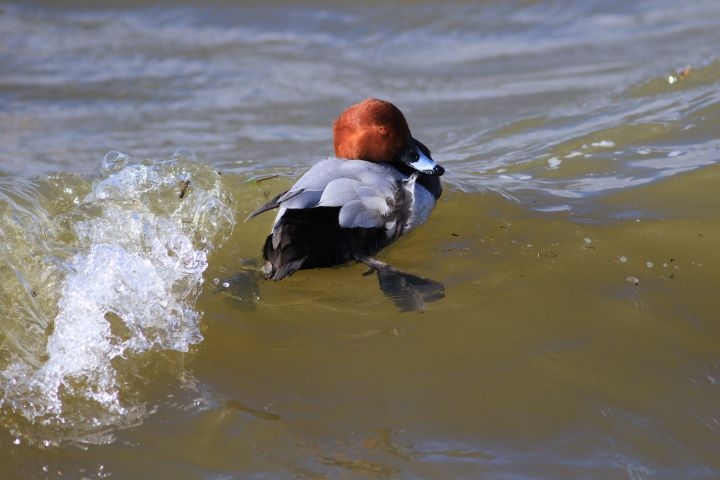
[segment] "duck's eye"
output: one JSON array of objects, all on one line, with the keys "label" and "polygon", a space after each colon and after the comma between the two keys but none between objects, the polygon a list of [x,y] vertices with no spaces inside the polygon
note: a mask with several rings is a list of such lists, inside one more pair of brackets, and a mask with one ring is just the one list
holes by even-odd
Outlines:
[{"label": "duck's eye", "polygon": [[386,135],[388,134],[388,130],[386,126],[380,126],[378,130],[381,135]]},{"label": "duck's eye", "polygon": [[413,162],[418,161],[420,157],[418,152],[416,151],[412,151],[410,155],[411,157],[411,161]]}]

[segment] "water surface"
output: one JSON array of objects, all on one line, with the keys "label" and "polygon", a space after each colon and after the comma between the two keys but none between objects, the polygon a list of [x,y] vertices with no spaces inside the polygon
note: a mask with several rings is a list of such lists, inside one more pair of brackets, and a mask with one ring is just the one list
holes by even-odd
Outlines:
[{"label": "water surface", "polygon": [[[208,2],[29,2],[0,4],[0,433],[2,478],[287,478],[710,479],[720,477],[720,326],[718,322],[720,161],[720,4],[714,1],[670,2],[456,2],[266,3]],[[413,132],[446,168],[445,192],[428,224],[384,251],[379,257],[407,271],[444,282],[447,296],[420,313],[399,313],[361,266],[301,272],[280,283],[223,284],[241,272],[251,280],[272,213],[243,224],[245,216],[321,158],[332,154],[331,123],[343,108],[371,95],[391,100],[405,112]]]}]

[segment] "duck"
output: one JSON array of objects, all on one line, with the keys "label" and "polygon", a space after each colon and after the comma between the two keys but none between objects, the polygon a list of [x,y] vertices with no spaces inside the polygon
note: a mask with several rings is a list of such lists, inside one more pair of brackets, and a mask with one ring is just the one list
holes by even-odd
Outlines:
[{"label": "duck", "polygon": [[443,191],[440,178],[446,170],[432,159],[430,149],[413,137],[404,115],[393,103],[375,98],[368,98],[345,109],[333,123],[333,144],[335,156],[318,162],[302,175],[290,189],[279,194],[247,216],[247,221],[265,212],[278,209],[275,220],[262,248],[264,263],[262,271],[266,279],[280,281],[302,269],[325,268],[353,262],[363,263],[378,274],[383,291],[404,309],[416,309],[426,301],[443,297],[442,284],[406,273],[374,258],[379,251],[427,221]]}]

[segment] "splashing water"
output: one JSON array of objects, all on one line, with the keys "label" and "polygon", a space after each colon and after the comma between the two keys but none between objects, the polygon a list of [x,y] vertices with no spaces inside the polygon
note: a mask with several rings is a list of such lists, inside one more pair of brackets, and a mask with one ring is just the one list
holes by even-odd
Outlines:
[{"label": "splashing water", "polygon": [[0,345],[0,402],[3,423],[18,436],[28,429],[59,433],[60,440],[71,438],[87,442],[109,441],[107,431],[139,422],[147,412],[131,386],[138,376],[133,372],[152,355],[169,351],[185,352],[203,339],[199,327],[200,313],[193,308],[201,287],[208,254],[231,234],[235,217],[219,174],[194,160],[192,153],[180,152],[168,161],[141,164],[116,151],[105,156],[101,175],[91,183],[79,177],[58,176],[36,181],[5,179],[0,184],[0,281],[1,330],[4,342]]}]

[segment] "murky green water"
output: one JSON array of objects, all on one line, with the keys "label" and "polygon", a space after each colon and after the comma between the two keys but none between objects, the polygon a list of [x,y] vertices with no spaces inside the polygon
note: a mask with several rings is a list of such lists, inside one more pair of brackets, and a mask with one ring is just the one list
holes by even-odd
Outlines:
[{"label": "murky green water", "polygon": [[[0,4],[0,411],[0,478],[274,478],[711,479],[720,477],[720,306],[719,239],[720,9],[716,2],[541,2],[459,2],[268,4],[261,6],[218,2],[198,7],[182,2],[88,5],[83,2]],[[280,283],[224,283],[240,272],[251,278],[272,214],[242,223],[247,214],[331,151],[330,123],[345,106],[371,95],[390,99],[404,111],[414,133],[447,169],[444,194],[428,224],[382,252],[381,260],[445,284],[446,297],[419,313],[399,313],[360,265],[301,272]]]}]

